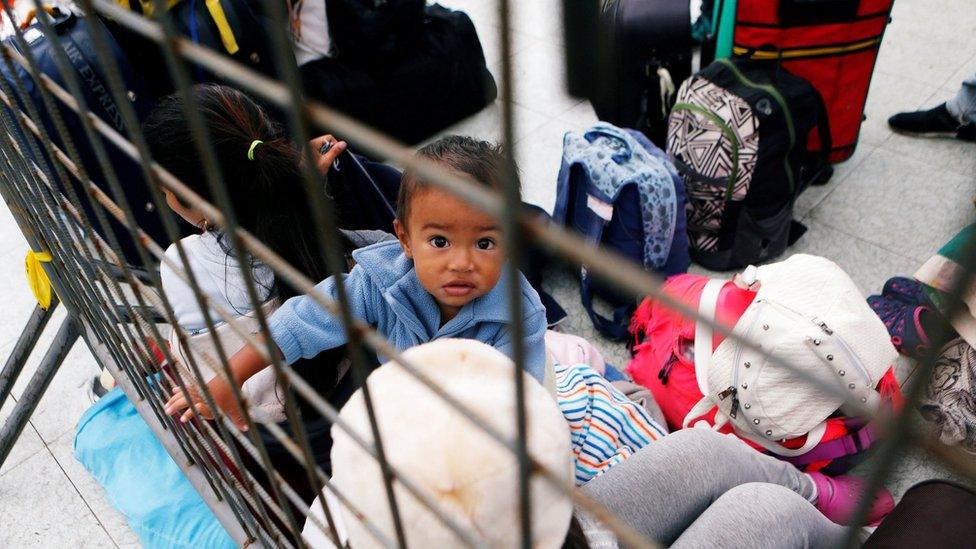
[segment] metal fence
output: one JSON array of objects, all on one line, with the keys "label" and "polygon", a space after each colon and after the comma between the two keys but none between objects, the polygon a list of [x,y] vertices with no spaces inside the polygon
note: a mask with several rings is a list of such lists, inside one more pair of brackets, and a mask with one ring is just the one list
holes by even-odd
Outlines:
[{"label": "metal fence", "polygon": [[[287,13],[283,2],[265,2],[272,25],[269,40],[280,73],[277,81],[176,34],[163,0],[154,0],[154,16],[146,19],[109,0],[80,0],[85,13],[101,15],[157,44],[184,104],[214,204],[204,200],[153,161],[115,59],[110,53],[103,28],[84,18],[128,136],[90,112],[79,79],[62,47],[52,49],[65,87],[41,72],[22,29],[0,48],[8,75],[22,68],[30,78],[1,78],[0,190],[56,294],[48,308],[35,311],[0,375],[0,402],[4,402],[58,302],[69,314],[0,434],[0,463],[5,458],[71,345],[81,336],[101,364],[106,366],[234,540],[242,545],[303,546],[301,532],[310,509],[273,466],[255,425],[260,423],[303,465],[310,484],[351,505],[315,464],[297,406],[300,400],[342,429],[348,429],[331,405],[277,356],[273,348],[239,326],[234,313],[215,305],[200,290],[180,240],[176,219],[165,203],[164,188],[198,209],[226,234],[239,265],[252,256],[342,320],[348,336],[353,375],[361,382],[368,373],[364,349],[390,357],[463,415],[518,457],[522,545],[531,547],[529,480],[534,474],[547,480],[607,525],[626,546],[649,547],[657,545],[578,491],[567,487],[527,454],[523,377],[515,375],[518,437],[510,439],[488,426],[403,357],[381,335],[351,314],[340,276],[335,302],[314,290],[315,284],[238,224],[205,126],[195,112],[188,63],[199,65],[286,112],[293,142],[305,144],[318,129],[341,136],[363,151],[412,171],[499,219],[512,255],[508,270],[520,269],[528,242],[546,248],[637,297],[651,296],[759,353],[758,346],[661,294],[661,280],[633,263],[583,241],[579,236],[522,214],[513,177],[514,147],[508,146],[508,191],[497,194],[413,156],[412,150],[322,104],[304,100],[287,30]],[[210,332],[222,321],[265,356],[284,392],[291,434],[253,408],[244,417],[249,429],[241,431],[227,418],[182,424],[162,410],[173,388],[199,387],[211,409],[217,409],[204,381],[201,365],[229,377],[224,346],[216,345],[217,359],[188,352],[189,379],[159,365],[177,361],[166,343],[170,328],[184,346],[188,335],[178,326],[172,306],[160,294],[159,262],[171,267],[192,289],[201,311],[215,310],[219,318],[204,317]],[[916,383],[907,388],[905,412],[887,419],[887,437],[879,444],[867,494],[882,484],[903,446],[916,444],[970,478],[976,479],[976,465],[970,456],[913,428],[909,413],[922,396],[939,350],[931,347],[918,366]],[[483,545],[477,534],[460,526],[411,480],[409,472],[396,471],[387,461],[367,385],[362,386],[372,432],[350,434],[381,466],[394,524],[393,538],[361,517],[383,546],[406,546],[393,485],[397,482],[457,535],[457,545]],[[134,209],[145,205],[129,203],[103,143],[110,142],[139,163],[166,232],[179,254],[176,262],[138,226]],[[322,190],[310,148],[304,147],[304,181],[321,241],[321,251],[334,275],[344,271],[344,262],[333,204]],[[513,129],[511,56],[510,0],[498,0],[501,24],[503,141],[512,144]],[[100,188],[89,176],[57,106],[77,112],[108,188]],[[513,284],[509,297],[517,366],[524,355],[518,286]],[[266,333],[267,323],[250,269],[241,269],[259,326]],[[39,0],[35,0],[38,28],[53,45],[60,41]],[[141,264],[132,266],[123,259],[119,237],[136,241]],[[334,518],[323,504],[325,522],[313,518],[315,525],[334,539]],[[266,489],[250,471],[247,462],[254,462],[269,481]],[[968,269],[973,272],[976,242],[968,242]],[[39,107],[50,117],[57,139],[48,134]],[[869,501],[863,500],[853,523],[863,522]],[[36,85],[43,105],[32,102],[27,90]],[[127,235],[116,234],[110,225],[114,220],[126,228]],[[249,409],[233,382],[238,407]],[[949,316],[960,313],[958,300],[951,300]],[[824,386],[823,390],[849,396],[834,386]],[[575,8],[573,0],[565,0],[567,14]],[[970,281],[958,280],[955,295]],[[855,527],[847,542],[854,544]]]}]

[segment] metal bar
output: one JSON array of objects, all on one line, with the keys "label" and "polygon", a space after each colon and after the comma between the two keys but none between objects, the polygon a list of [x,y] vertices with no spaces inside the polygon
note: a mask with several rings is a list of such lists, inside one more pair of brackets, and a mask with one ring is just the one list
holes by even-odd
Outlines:
[{"label": "metal bar", "polygon": [[52,296],[50,306],[46,309],[36,306],[0,373],[0,404],[6,401],[14,384],[19,376],[30,354],[36,345],[37,341],[58,305],[57,296]]},{"label": "metal bar", "polygon": [[[187,266],[186,257],[178,238],[174,236],[175,231],[172,222],[172,214],[161,199],[158,187],[151,173],[147,168],[151,160],[148,154],[148,149],[138,129],[138,122],[131,107],[124,98],[124,92],[115,60],[108,55],[104,39],[101,33],[101,29],[94,25],[89,26],[97,53],[106,69],[110,88],[121,108],[121,113],[129,127],[134,129],[133,136],[146,179],[151,182],[150,188],[153,192],[153,199],[159,209],[164,212],[163,217],[166,230],[177,249],[183,263]],[[189,362],[192,369],[199,382],[199,372],[192,355]],[[200,296],[196,283],[190,285],[194,289],[195,297],[200,303]],[[213,329],[212,322],[209,315],[204,314],[209,330]],[[240,463],[240,458],[236,454],[236,449],[232,448],[232,452],[235,462]],[[178,333],[181,344],[185,346],[185,334]],[[223,353],[222,346],[218,344],[218,355]],[[263,466],[267,469],[270,463],[263,461]],[[185,390],[180,379],[181,390]],[[168,305],[164,301],[164,306],[169,309]],[[189,276],[193,279],[192,270]],[[218,427],[223,431],[223,425]]]},{"label": "metal bar", "polygon": [[[337,218],[334,206],[321,190],[320,179],[315,171],[314,151],[307,145],[309,138],[307,119],[300,109],[302,102],[300,81],[294,55],[285,32],[288,26],[283,4],[273,2],[266,5],[272,16],[272,41],[277,65],[289,92],[289,100],[286,109],[295,141],[302,147],[304,160],[302,169],[306,192],[313,206],[313,213],[318,232],[324,236],[320,241],[320,251],[330,272],[334,277],[337,301],[339,305],[340,318],[346,333],[354,375],[362,392],[369,422],[384,483],[385,494],[389,504],[396,538],[400,547],[406,547],[406,539],[393,485],[393,474],[385,453],[383,441],[375,415],[375,408],[366,379],[368,375],[368,368],[359,333],[354,327],[354,322],[342,274],[346,269],[343,247],[336,223]],[[453,520],[443,520],[469,546],[474,538]],[[332,529],[334,524],[320,489],[319,492],[324,511]],[[287,380],[278,366],[274,366],[278,379],[284,379],[287,388]],[[265,319],[258,317],[263,329],[269,334]],[[307,445],[307,440],[302,435],[304,450]],[[442,515],[442,520],[450,518]]]},{"label": "metal bar", "polygon": [[[62,261],[66,258],[73,257],[75,250],[74,243],[85,238],[79,233],[73,233],[75,236],[67,236],[71,229],[57,229],[66,223],[60,216],[54,213],[57,207],[46,200],[47,194],[43,192],[25,204],[28,209],[35,208],[38,202],[47,205],[51,213],[48,217],[53,216],[54,224],[49,226],[55,230],[51,234],[56,236],[56,243],[60,252],[55,258]],[[44,158],[51,159],[53,147],[43,127],[38,127],[40,140],[46,147],[47,157],[42,156],[37,150],[35,142],[29,138],[29,134],[21,123],[21,131],[32,150],[35,158]],[[110,333],[106,333],[102,324],[98,320],[106,317],[111,319],[111,315],[91,315],[98,337],[105,341],[113,339]],[[16,79],[17,90],[22,102],[32,114],[33,117],[39,119],[32,102],[23,89],[23,85]],[[73,194],[73,188],[57,162],[52,164],[64,189]],[[73,285],[84,281],[73,277],[67,279],[67,284],[60,287],[61,292],[69,291]],[[27,59],[24,65],[36,79],[38,74],[36,64],[30,63],[31,59]],[[141,362],[139,358],[117,357],[123,365],[131,362],[137,365]],[[59,130],[63,134],[70,140],[64,129],[63,122],[59,117],[52,117]],[[75,292],[83,298],[78,303],[87,303],[86,307],[91,309],[91,303],[87,299],[88,291]],[[5,63],[10,67],[10,49],[6,47],[3,50]],[[42,93],[42,98],[50,110],[51,100],[47,95]],[[165,420],[157,406],[155,413],[158,420],[165,423]],[[5,79],[1,83],[5,94],[11,93]],[[126,347],[115,345],[112,352],[116,353]],[[21,173],[28,175],[32,173],[30,169],[25,166]],[[51,187],[51,193],[56,197],[58,191]],[[44,218],[43,213],[36,213],[39,219]],[[143,388],[144,394],[151,393],[151,387],[149,391]],[[19,155],[13,155],[19,160],[24,160]],[[44,174],[38,173],[39,178],[44,179]],[[22,119],[14,117],[19,124]],[[142,376],[137,376],[133,378],[141,380]],[[22,45],[24,44],[23,37],[21,36]],[[64,244],[66,238],[69,244]],[[3,117],[6,121],[6,112]]]},{"label": "metal bar", "polygon": [[[281,260],[274,253],[267,250],[266,249],[264,255],[257,252],[261,248],[257,242],[244,237],[243,232],[241,236],[245,243],[250,242],[251,251],[258,255],[260,259],[273,267],[279,274],[283,270],[288,271],[284,266],[279,266]],[[463,198],[467,199],[471,196],[480,196],[483,198],[487,197],[488,203],[490,203],[495,199],[488,193],[481,189],[469,185],[464,187],[458,187],[464,190],[464,194]],[[554,241],[565,246],[569,246],[570,252],[566,252],[570,255],[580,254],[578,239],[574,239],[573,237],[566,235],[564,239]],[[189,195],[185,193],[185,189],[181,189],[171,178],[167,179],[165,172],[157,167],[154,166],[158,174],[161,174],[161,179],[175,192],[181,193],[182,198]],[[641,284],[642,277],[647,277],[648,275],[639,269],[637,269],[630,267],[630,273],[634,275],[630,280],[637,280],[636,284]],[[299,274],[298,274],[296,279],[306,283],[302,284],[301,282],[295,283],[297,287],[305,291],[309,291],[313,286]],[[522,224],[524,229],[528,231],[533,230],[533,224],[530,222],[523,222]],[[631,539],[639,540],[641,538],[632,531],[628,534],[622,534],[625,539],[629,535],[635,536]],[[396,353],[388,354],[390,356],[395,360],[403,360],[398,358]],[[554,234],[558,234],[558,231],[550,231],[552,234],[548,234],[544,233],[544,236],[550,237]],[[437,168],[430,168],[428,171],[437,175]],[[600,257],[603,252],[596,252],[596,258]],[[718,327],[719,333],[728,328]],[[423,163],[417,163],[416,165],[420,166],[420,169],[424,168]],[[367,334],[369,334],[368,327],[362,327],[360,328],[365,329]],[[206,206],[204,203],[198,202],[195,204]],[[463,181],[463,178],[456,178],[457,181]],[[594,259],[591,257],[585,257],[586,260]],[[325,308],[329,308],[329,304],[324,304]],[[448,176],[444,179],[451,180],[450,176]],[[274,263],[275,259],[278,259],[278,264]],[[380,350],[384,350],[380,347],[374,347]],[[314,114],[314,108],[310,110]],[[622,271],[627,272],[626,267]],[[463,182],[459,185],[466,185]],[[542,231],[547,231],[543,227]],[[628,268],[626,264],[621,264]],[[576,245],[575,249],[571,246]],[[483,429],[485,427],[478,425]],[[314,293],[312,297],[316,297]],[[320,304],[321,304],[325,301],[323,300]],[[675,307],[680,309],[682,307]],[[381,140],[383,138],[377,138]]]},{"label": "metal bar", "polygon": [[[244,529],[237,518],[221,500],[216,499],[214,491],[206,489],[208,482],[199,467],[194,467],[192,462],[180,461],[177,457],[183,454],[178,441],[160,422],[147,421],[147,424],[177,463],[181,470],[190,482],[196,487],[199,494],[234,541],[241,547],[259,547],[263,545]],[[102,344],[95,344],[90,349],[93,355],[99,358],[108,368],[127,395],[133,393],[132,379],[125,375]],[[150,403],[144,400],[131,402],[144,418],[152,413],[149,409]]]},{"label": "metal bar", "polygon": [[[623,256],[600,248],[566,229],[544,224],[526,213],[519,213],[518,220],[523,233],[538,243],[554,249],[565,258],[579,265],[585,265],[590,273],[637,297],[652,296],[664,305],[685,317],[711,326],[713,331],[767,358],[772,363],[789,367],[781,358],[771,355],[753,342],[733,332],[731,328],[707,318],[661,291],[663,280]],[[415,157],[412,150],[352,119],[315,101],[306,101],[303,106],[310,120],[320,128],[341,135],[374,156],[385,159],[413,171],[436,186],[457,196],[499,219],[504,215],[505,207],[502,197],[473,183],[470,178],[453,174],[430,162]],[[191,60],[278,105],[287,108],[289,104],[287,86],[185,39],[171,38],[173,45],[186,59]],[[93,8],[151,40],[162,41],[161,34],[152,24],[106,0],[87,0]],[[845,399],[845,406],[863,415],[870,415],[870,411],[840,388],[808,375],[802,370],[796,370],[797,375],[825,390]],[[185,189],[173,184],[173,178],[161,176],[162,182],[182,198],[190,196]],[[204,208],[208,216],[212,214],[222,219],[218,209]],[[277,271],[276,264],[268,264]],[[201,204],[188,198],[195,205]]]},{"label": "metal bar", "polygon": [[506,265],[509,282],[507,290],[510,315],[510,325],[513,352],[516,407],[516,454],[518,461],[519,483],[519,518],[523,549],[529,549],[532,545],[532,513],[530,483],[532,473],[528,455],[528,438],[523,367],[525,358],[524,327],[522,305],[521,272],[524,265],[523,236],[516,214],[522,209],[514,146],[514,81],[511,68],[511,8],[509,0],[499,0],[498,7],[501,23],[499,32],[502,54],[501,75],[501,87],[502,129],[505,154],[504,208],[501,219],[508,261]]},{"label": "metal bar", "polygon": [[55,337],[40,363],[37,370],[24,390],[14,409],[0,430],[0,466],[5,461],[11,449],[39,403],[42,397],[65,357],[74,345],[79,336],[77,321],[69,315],[59,328]]},{"label": "metal bar", "polygon": [[[64,136],[70,140],[70,137],[66,135],[63,124],[58,117],[55,120],[56,125],[58,125],[59,130]],[[214,489],[218,488],[213,484],[216,479],[213,473],[212,474],[208,468],[207,472],[208,478],[211,479],[211,485]],[[35,65],[30,65],[29,69],[35,76],[36,79],[38,75],[38,72]],[[155,408],[157,416],[161,421],[164,421],[160,415],[160,406],[156,406]],[[42,94],[42,98],[45,99],[46,103],[50,106],[50,99],[47,98],[47,96]],[[65,187],[70,193],[71,191],[70,183],[66,183]],[[22,97],[25,97],[24,101],[30,101],[24,95],[22,91],[20,91]],[[24,103],[28,106],[29,110],[32,108],[30,103]],[[47,144],[48,140],[46,139],[42,139],[43,143]],[[133,379],[139,379],[143,376],[138,376]],[[182,436],[178,431],[177,434],[178,437]],[[197,450],[190,450],[196,454]],[[5,58],[7,60],[9,66],[9,59]],[[48,149],[50,155],[50,145]],[[56,221],[60,219],[57,217]],[[96,214],[99,210],[96,210]],[[118,348],[117,344],[115,348]],[[126,364],[123,361],[122,364]],[[57,168],[57,165],[54,166]],[[77,202],[77,199],[74,200]],[[81,295],[85,295],[84,293]],[[138,360],[136,363],[138,364]],[[30,61],[30,59],[27,60]],[[43,87],[42,90],[43,93]]]},{"label": "metal bar", "polygon": [[[938,323],[930,335],[934,344],[927,347],[921,354],[920,364],[915,373],[917,381],[909,386],[903,409],[885,429],[886,437],[879,442],[874,461],[875,467],[868,478],[865,491],[860,500],[852,517],[844,545],[850,547],[858,547],[858,529],[865,521],[873,499],[872,494],[882,487],[886,476],[896,462],[900,449],[907,445],[911,438],[912,426],[911,422],[912,412],[925,395],[942,345],[951,338],[952,329]],[[966,241],[960,254],[964,274],[955,280],[949,293],[952,298],[946,301],[948,309],[944,312],[946,319],[951,319],[959,315],[969,314],[963,301],[959,298],[976,278],[976,236]]]}]

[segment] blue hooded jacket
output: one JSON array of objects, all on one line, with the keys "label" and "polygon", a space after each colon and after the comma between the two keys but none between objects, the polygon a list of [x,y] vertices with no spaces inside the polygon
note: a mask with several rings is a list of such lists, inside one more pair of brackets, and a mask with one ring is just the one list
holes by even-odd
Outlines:
[{"label": "blue hooded jacket", "polygon": [[[416,274],[412,260],[406,257],[398,241],[383,242],[354,251],[352,255],[357,264],[344,278],[352,315],[373,326],[393,344],[399,351],[440,338],[461,338],[478,340],[494,347],[511,357],[513,353],[506,289],[510,278],[505,270],[493,290],[463,306],[455,318],[440,327],[440,311],[434,298],[422,286]],[[271,337],[281,350],[288,365],[300,358],[310,358],[325,350],[346,344],[346,334],[340,319],[322,308],[309,296],[297,296],[286,301],[270,318]],[[547,326],[545,310],[537,293],[523,276],[519,275],[522,298],[521,308],[524,325],[525,348],[524,369],[542,383],[544,375],[545,357],[544,335]],[[334,276],[316,285],[316,291],[335,300],[336,289]]]}]

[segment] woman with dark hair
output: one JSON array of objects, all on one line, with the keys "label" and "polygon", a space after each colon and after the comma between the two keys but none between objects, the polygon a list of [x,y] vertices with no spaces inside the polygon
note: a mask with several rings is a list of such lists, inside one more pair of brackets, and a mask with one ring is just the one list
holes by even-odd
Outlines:
[{"label": "woman with dark hair", "polygon": [[[282,128],[246,94],[226,86],[208,84],[193,87],[194,107],[208,130],[217,163],[239,224],[312,280],[320,280],[328,276],[316,235],[300,166],[301,152],[283,133]],[[240,277],[228,236],[204,216],[198,208],[183,203],[174,193],[164,188],[168,205],[187,222],[201,230],[202,234],[182,239],[193,268],[212,275],[198,281],[211,299],[240,315],[251,309]],[[205,178],[194,138],[186,118],[183,102],[177,94],[163,99],[144,124],[143,128],[153,158],[205,200],[216,203]],[[171,294],[173,289],[182,294],[181,279],[172,279],[173,273],[164,263],[162,270],[164,289],[174,303],[179,324],[191,332],[205,327],[202,313],[193,299],[185,300]],[[250,257],[250,266],[263,301],[273,296],[283,301],[297,293],[288,284],[277,280],[269,268]],[[319,158],[318,168],[324,174],[333,160],[345,149],[345,142],[339,142]],[[336,140],[327,134],[312,141],[313,148]],[[171,246],[166,255],[179,262],[175,247]],[[212,260],[219,269],[215,270],[206,260]],[[211,314],[215,322],[220,316]]]},{"label": "woman with dark hair", "polygon": [[[302,176],[302,152],[267,113],[246,94],[226,86],[207,84],[193,87],[194,114],[202,120],[209,133],[214,155],[238,223],[299,271],[316,282],[329,276]],[[237,317],[235,323],[253,333],[259,329],[248,294],[244,271],[237,261],[228,234],[194,206],[183,201],[168,189],[164,189],[169,208],[202,232],[180,240],[200,290],[209,299],[210,311],[203,312],[183,272],[183,264],[174,244],[164,254],[181,268],[173,269],[165,261],[160,267],[162,290],[174,310],[177,322],[188,335],[186,347],[174,336],[169,340],[185,382],[196,379],[190,372],[188,354],[191,350],[206,379],[215,375],[201,355],[208,354],[215,360],[217,339],[229,357],[245,343],[216,311],[218,307]],[[208,184],[180,95],[164,97],[142,126],[153,159],[205,200],[219,206]],[[350,380],[339,380],[346,349],[339,348],[293,364],[294,371],[337,407],[356,387],[344,387]],[[256,257],[244,255],[263,309],[268,313],[298,292]],[[243,388],[249,402],[265,412],[272,421],[285,421],[283,394],[270,367]],[[299,493],[310,500],[313,496],[302,469],[281,445],[261,427],[261,434],[277,467]],[[328,455],[331,442],[328,423],[299,400],[317,463],[328,471]],[[323,176],[347,144],[325,134],[308,143],[316,152],[329,142],[332,147],[317,158],[317,169]],[[208,331],[205,314],[213,321],[215,334]],[[348,235],[342,240],[350,252],[353,245]],[[287,422],[281,426],[290,432]]]}]

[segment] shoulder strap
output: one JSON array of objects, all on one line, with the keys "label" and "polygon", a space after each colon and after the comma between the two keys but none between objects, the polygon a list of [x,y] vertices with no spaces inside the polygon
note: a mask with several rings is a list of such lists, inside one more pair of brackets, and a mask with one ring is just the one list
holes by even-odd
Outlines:
[{"label": "shoulder strap", "polygon": [[[712,354],[712,328],[701,321],[696,322],[694,347],[695,355],[694,360],[697,385],[702,395],[702,399],[686,414],[682,424],[683,429],[689,427],[692,420],[707,413],[715,405],[708,396],[707,375]],[[711,279],[706,284],[700,297],[698,310],[701,316],[709,320],[714,320],[716,311],[719,294],[726,281],[719,279]],[[718,428],[726,422],[717,420],[714,428]]]},{"label": "shoulder strap", "polygon": [[[713,350],[712,345],[713,336],[711,327],[702,322],[696,322],[694,347],[695,353],[695,370],[696,378],[700,392],[704,395],[708,394],[707,381],[707,376]],[[719,279],[711,279],[706,284],[700,297],[699,312],[702,317],[714,321],[719,295],[726,281]]]},{"label": "shoulder strap", "polygon": [[581,303],[594,325],[600,333],[609,338],[619,341],[625,341],[629,339],[629,332],[626,320],[630,315],[631,309],[628,305],[613,309],[613,318],[611,319],[604,317],[595,311],[592,304],[592,290],[590,286],[590,278],[584,267],[581,273],[580,293],[581,297]]}]

